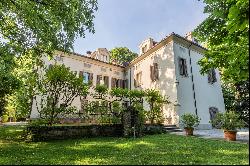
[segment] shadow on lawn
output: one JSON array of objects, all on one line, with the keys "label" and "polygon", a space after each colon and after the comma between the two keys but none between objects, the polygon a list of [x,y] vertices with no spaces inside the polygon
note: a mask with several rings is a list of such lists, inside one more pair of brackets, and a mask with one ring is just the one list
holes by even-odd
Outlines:
[{"label": "shadow on lawn", "polygon": [[[111,138],[106,137],[100,138],[87,138],[71,140],[62,140],[46,142],[27,143],[18,141],[2,141],[2,137],[0,137],[0,164],[61,164],[130,164],[134,165],[139,164],[249,164],[248,155],[249,154],[247,145],[222,141],[207,140],[199,138],[172,135],[168,134],[162,134],[160,135],[152,135],[134,139],[132,138]],[[11,130],[8,134],[13,134]]]}]

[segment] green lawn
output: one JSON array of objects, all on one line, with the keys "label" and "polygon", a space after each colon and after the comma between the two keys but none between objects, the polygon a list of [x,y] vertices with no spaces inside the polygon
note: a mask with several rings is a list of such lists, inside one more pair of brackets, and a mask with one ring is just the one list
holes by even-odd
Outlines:
[{"label": "green lawn", "polygon": [[32,142],[23,142],[20,137],[23,127],[0,127],[0,165],[9,164],[7,165],[18,164],[100,164],[130,164],[134,165],[139,164],[249,164],[249,153],[248,144],[205,139],[201,138],[193,137],[180,136],[168,134],[154,135],[147,136],[135,139],[131,138],[87,138],[70,140],[43,142],[36,143]]}]

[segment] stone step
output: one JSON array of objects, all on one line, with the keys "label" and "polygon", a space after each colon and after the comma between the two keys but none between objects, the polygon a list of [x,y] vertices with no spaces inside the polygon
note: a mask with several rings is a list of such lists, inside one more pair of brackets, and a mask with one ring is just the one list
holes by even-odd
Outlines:
[{"label": "stone step", "polygon": [[166,126],[167,128],[170,127],[178,127],[175,125],[164,125],[164,129]]},{"label": "stone step", "polygon": [[173,132],[183,132],[183,130],[178,128],[176,129],[168,130],[166,131]]},{"label": "stone step", "polygon": [[169,132],[180,132],[184,131],[175,125],[167,125],[163,127],[165,128],[164,129]]}]

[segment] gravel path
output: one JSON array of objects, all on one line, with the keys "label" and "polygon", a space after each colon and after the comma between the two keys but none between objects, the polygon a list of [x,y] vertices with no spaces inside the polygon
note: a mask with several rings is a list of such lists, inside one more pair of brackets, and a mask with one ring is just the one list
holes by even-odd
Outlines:
[{"label": "gravel path", "polygon": [[[223,139],[224,139],[224,134],[223,130],[219,129],[212,129],[210,130],[194,130],[194,135],[199,136],[205,138]],[[245,142],[249,143],[249,129],[242,129],[237,132],[237,136],[236,137],[237,141]],[[185,135],[185,131],[181,132],[173,132],[170,134]]]}]

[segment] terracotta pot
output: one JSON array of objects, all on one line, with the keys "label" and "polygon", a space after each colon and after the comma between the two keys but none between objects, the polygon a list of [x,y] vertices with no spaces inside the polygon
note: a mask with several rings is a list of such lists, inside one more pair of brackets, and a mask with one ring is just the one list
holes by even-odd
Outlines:
[{"label": "terracotta pot", "polygon": [[195,129],[191,128],[185,128],[186,135],[188,136],[192,136],[193,134],[193,130]]},{"label": "terracotta pot", "polygon": [[229,141],[236,141],[236,135],[237,131],[234,131],[224,130],[224,138]]}]

